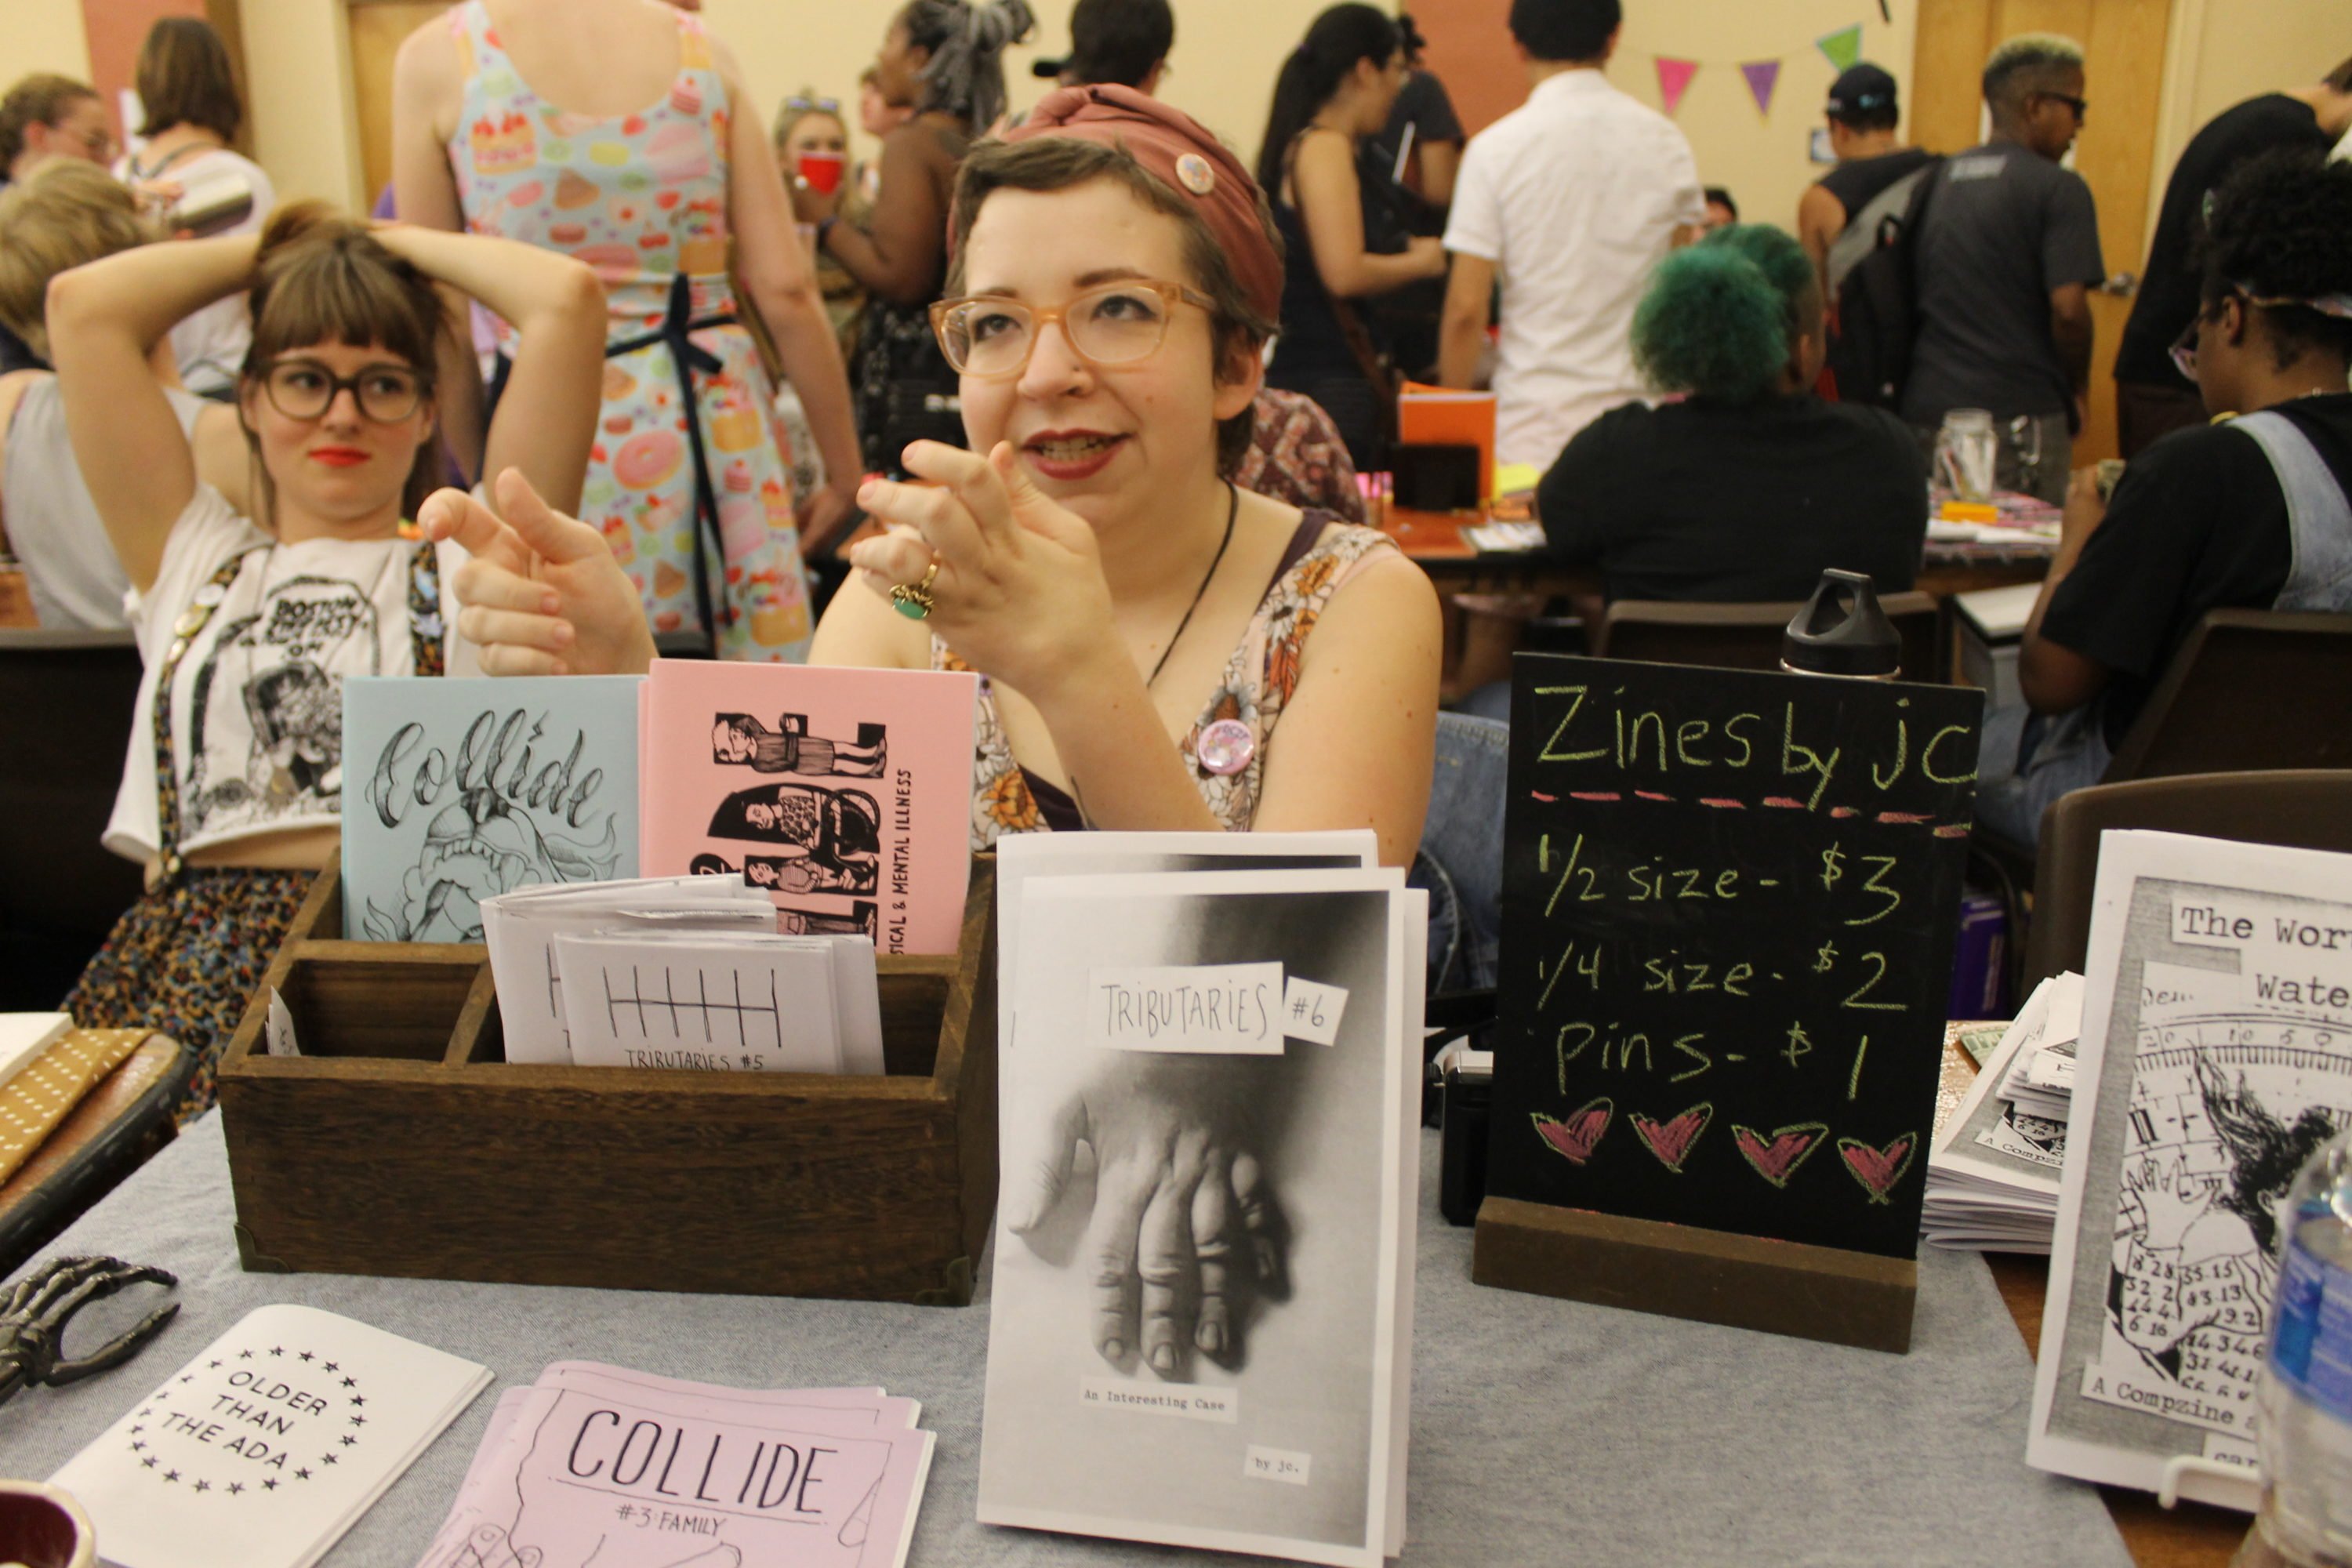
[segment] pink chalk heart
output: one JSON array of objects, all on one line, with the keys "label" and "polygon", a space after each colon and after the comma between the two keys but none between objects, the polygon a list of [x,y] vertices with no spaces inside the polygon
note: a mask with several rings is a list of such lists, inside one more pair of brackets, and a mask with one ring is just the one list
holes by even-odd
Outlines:
[{"label": "pink chalk heart", "polygon": [[1613,1116],[1613,1103],[1603,1097],[1585,1105],[1564,1121],[1530,1111],[1531,1120],[1539,1134],[1549,1148],[1580,1167],[1589,1159]]},{"label": "pink chalk heart", "polygon": [[1916,1134],[1905,1132],[1881,1148],[1850,1138],[1840,1138],[1838,1144],[1843,1160],[1853,1176],[1865,1187],[1873,1203],[1889,1203],[1888,1194],[1905,1174],[1916,1153]]},{"label": "pink chalk heart", "polygon": [[1706,1103],[1689,1109],[1663,1124],[1639,1113],[1629,1113],[1629,1120],[1639,1138],[1669,1170],[1679,1173],[1689,1152],[1712,1118],[1712,1103]]},{"label": "pink chalk heart", "polygon": [[1775,1129],[1769,1139],[1752,1129],[1736,1124],[1732,1130],[1737,1148],[1759,1175],[1776,1187],[1785,1187],[1789,1180],[1821,1142],[1829,1131],[1827,1124],[1815,1122],[1792,1125]]}]

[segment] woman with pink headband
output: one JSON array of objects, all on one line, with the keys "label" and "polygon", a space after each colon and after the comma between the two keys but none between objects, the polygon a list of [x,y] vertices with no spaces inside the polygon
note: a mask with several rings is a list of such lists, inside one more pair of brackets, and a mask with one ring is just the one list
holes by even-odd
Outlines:
[{"label": "woman with pink headband", "polygon": [[1429,793],[1441,635],[1432,586],[1379,532],[1290,508],[1233,486],[1283,288],[1281,257],[1260,191],[1235,156],[1188,116],[1121,86],[1087,86],[1051,93],[1022,126],[975,148],[960,173],[950,220],[951,274],[933,322],[959,375],[970,451],[919,441],[904,456],[924,485],[869,481],[858,500],[894,528],[851,552],[871,591],[839,594],[820,626],[811,662],[886,668],[974,669],[987,678],[972,815],[976,847],[1002,833],[1055,828],[1286,830],[1372,826],[1387,864],[1411,861]]}]

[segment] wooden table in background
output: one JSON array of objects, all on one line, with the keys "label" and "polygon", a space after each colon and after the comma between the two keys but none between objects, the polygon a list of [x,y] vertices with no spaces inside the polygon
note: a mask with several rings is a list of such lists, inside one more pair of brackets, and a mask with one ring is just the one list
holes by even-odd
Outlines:
[{"label": "wooden table in background", "polygon": [[[1541,552],[1480,553],[1464,537],[1463,529],[1487,521],[1481,512],[1434,512],[1389,507],[1380,521],[1384,531],[1446,593],[1524,593],[1569,595],[1601,593],[1601,574],[1593,568],[1559,566]],[[1994,554],[1931,543],[1915,586],[1941,599],[1971,591],[2040,580],[2048,571],[2049,556],[2037,549]]]}]

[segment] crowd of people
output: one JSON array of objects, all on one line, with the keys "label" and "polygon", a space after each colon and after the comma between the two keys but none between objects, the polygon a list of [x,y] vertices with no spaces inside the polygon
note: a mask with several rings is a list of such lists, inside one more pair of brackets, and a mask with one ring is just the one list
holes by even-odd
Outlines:
[{"label": "crowd of people", "polygon": [[[1335,4],[1286,52],[1254,158],[1160,98],[1177,34],[1169,0],[1079,0],[1042,100],[1010,112],[1004,53],[1037,28],[1027,0],[903,0],[853,100],[800,89],[769,115],[696,11],[635,0],[464,0],[404,42],[394,70],[389,222],[276,200],[268,173],[236,149],[245,114],[227,49],[202,21],[160,23],[140,57],[138,144],[124,153],[89,87],[36,76],[0,98],[0,529],[40,625],[130,627],[147,666],[108,846],[147,865],[149,887],[68,1000],[82,1024],[163,1026],[213,1059],[336,836],[343,675],[634,672],[661,651],[982,674],[973,841],[1042,828],[1374,828],[1390,864],[1411,859],[1429,798],[1443,635],[1432,585],[1366,518],[1359,471],[1388,467],[1401,376],[1494,390],[1498,460],[1538,470],[1538,510],[1557,558],[1596,565],[1611,598],[1796,600],[1832,565],[1907,588],[1920,564],[1934,435],[1951,409],[1984,409],[1999,430],[2002,485],[2065,500],[2064,539],[2024,643],[2025,709],[1991,719],[1985,817],[2026,838],[2053,793],[2089,782],[2199,614],[2221,605],[2352,609],[2352,167],[2323,157],[2352,125],[2352,70],[2231,110],[2191,142],[2175,174],[2116,369],[2130,466],[2111,499],[2067,467],[2089,390],[2092,291],[2105,280],[2090,187],[2062,163],[2088,112],[2083,50],[2046,35],[2004,42],[1983,69],[1988,141],[1944,157],[1900,142],[1895,79],[1866,63],[1841,74],[1824,107],[1835,163],[1783,228],[1742,218],[1673,121],[1612,85],[1620,0],[1513,0],[1508,25],[1528,80],[1522,106],[1467,135],[1409,16]],[[1917,328],[1897,396],[1835,384],[1846,291],[1894,235],[1905,249]],[[824,599],[811,562],[838,546],[855,578]]]}]

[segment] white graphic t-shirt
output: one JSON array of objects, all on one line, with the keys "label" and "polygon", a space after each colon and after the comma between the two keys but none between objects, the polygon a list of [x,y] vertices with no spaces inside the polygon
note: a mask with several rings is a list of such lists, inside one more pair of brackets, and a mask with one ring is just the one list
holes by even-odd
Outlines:
[{"label": "white graphic t-shirt", "polygon": [[[341,679],[347,675],[408,675],[415,668],[407,595],[418,542],[311,540],[283,546],[230,508],[217,491],[201,484],[170,534],[154,585],[127,601],[145,666],[122,782],[103,842],[115,853],[142,862],[160,852],[153,721],[156,676],[177,637],[177,624],[201,594],[221,593],[218,605],[179,660],[170,700],[183,853],[257,835],[338,823],[343,785]],[[478,673],[478,654],[457,637],[450,583],[466,552],[447,542],[438,546],[446,667],[450,674]],[[222,566],[243,555],[236,578],[218,591],[210,585]]]}]

